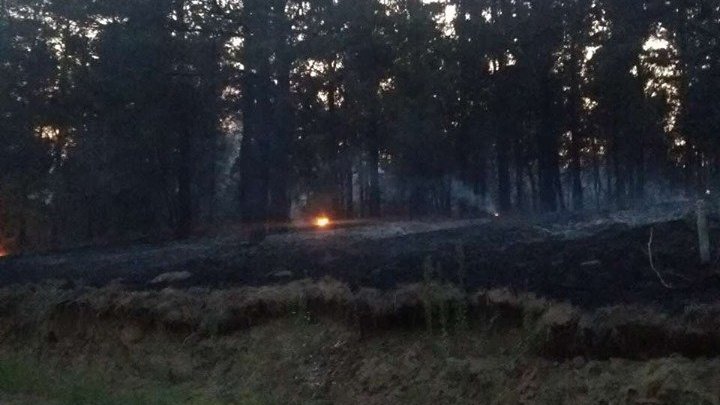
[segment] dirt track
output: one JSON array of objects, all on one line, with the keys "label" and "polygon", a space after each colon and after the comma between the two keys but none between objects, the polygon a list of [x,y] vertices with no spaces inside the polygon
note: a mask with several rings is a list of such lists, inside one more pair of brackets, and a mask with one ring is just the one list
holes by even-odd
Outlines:
[{"label": "dirt track", "polygon": [[[616,304],[644,304],[677,311],[692,303],[714,302],[720,294],[720,278],[713,275],[713,267],[699,266],[697,259],[695,230],[691,220],[679,219],[647,220],[639,224],[617,219],[585,220],[552,225],[503,219],[465,221],[403,222],[368,224],[325,230],[308,230],[272,235],[258,245],[249,245],[236,235],[165,244],[109,250],[81,250],[60,254],[8,258],[0,261],[0,286],[40,282],[47,279],[61,280],[69,285],[79,284],[97,286],[120,283],[135,289],[162,288],[164,284],[148,284],[158,275],[170,272],[189,272],[189,278],[174,282],[174,286],[224,287],[276,283],[305,278],[319,279],[328,276],[347,283],[354,289],[365,287],[388,289],[425,279],[461,284],[468,289],[508,287],[518,291],[529,291],[558,300],[567,300],[580,307],[591,308]],[[654,231],[653,252],[658,269],[674,287],[672,291],[662,286],[649,266],[647,244],[651,227]],[[714,227],[713,240],[719,235]]]}]

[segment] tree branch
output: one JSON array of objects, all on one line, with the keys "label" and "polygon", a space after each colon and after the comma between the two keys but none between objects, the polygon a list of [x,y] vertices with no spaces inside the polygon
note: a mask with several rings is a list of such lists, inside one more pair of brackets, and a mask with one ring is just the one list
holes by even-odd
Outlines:
[{"label": "tree branch", "polygon": [[647,247],[647,252],[649,259],[650,266],[657,276],[660,282],[665,288],[671,289],[674,287],[667,283],[664,279],[661,274],[656,268],[654,264],[652,249],[653,240],[654,236],[654,228],[651,228],[650,235]]}]

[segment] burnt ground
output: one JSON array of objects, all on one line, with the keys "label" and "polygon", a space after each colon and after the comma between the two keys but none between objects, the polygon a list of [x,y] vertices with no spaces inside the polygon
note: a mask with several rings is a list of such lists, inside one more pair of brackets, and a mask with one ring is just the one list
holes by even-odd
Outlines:
[{"label": "burnt ground", "polygon": [[[650,212],[545,220],[493,219],[339,224],[335,229],[315,230],[302,227],[269,236],[263,243],[251,245],[237,232],[180,242],[109,249],[91,249],[0,259],[0,403],[113,403],[122,404],[239,403],[436,404],[717,404],[720,398],[716,382],[720,373],[720,277],[714,272],[718,265],[699,266],[693,217],[687,209],[656,215]],[[674,288],[664,288],[648,263],[647,242],[652,229],[655,267]],[[719,222],[714,219],[712,240],[720,236]]]},{"label": "burnt ground", "polygon": [[[516,219],[487,219],[456,221],[426,221],[350,224],[327,230],[302,229],[274,235],[253,246],[234,233],[160,245],[145,245],[112,249],[84,249],[61,253],[0,259],[0,288],[18,284],[39,283],[49,279],[59,280],[68,285],[101,286],[120,283],[133,289],[158,289],[167,285],[149,283],[158,275],[170,272],[189,272],[189,278],[175,282],[174,286],[222,288],[283,283],[297,279],[330,277],[346,283],[353,289],[365,287],[392,289],[404,284],[426,280],[456,283],[470,290],[506,287],[517,292],[529,291],[555,300],[566,301],[585,309],[620,304],[649,305],[672,311],[697,303],[713,303],[720,294],[720,278],[715,271],[716,265],[701,266],[698,261],[696,232],[692,216],[675,211],[658,216],[619,215],[559,221],[528,221]],[[651,229],[654,235],[652,249],[657,269],[674,288],[668,289],[661,284],[648,263],[647,245]],[[712,241],[718,241],[720,229],[713,220]]]}]

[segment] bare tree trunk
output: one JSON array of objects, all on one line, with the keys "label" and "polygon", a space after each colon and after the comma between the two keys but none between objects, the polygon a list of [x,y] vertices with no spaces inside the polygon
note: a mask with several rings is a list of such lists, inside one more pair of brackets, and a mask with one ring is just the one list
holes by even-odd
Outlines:
[{"label": "bare tree trunk", "polygon": [[471,167],[472,167],[473,190],[478,199],[480,208],[484,208],[486,206],[487,196],[487,161],[484,149],[484,146],[474,160],[475,160]]},{"label": "bare tree trunk", "polygon": [[20,212],[18,235],[16,241],[16,248],[21,254],[25,250],[28,244],[27,227],[26,213],[24,209],[21,209]]},{"label": "bare tree trunk", "polygon": [[177,166],[177,176],[178,192],[177,196],[178,212],[178,218],[176,232],[176,237],[187,237],[191,231],[193,219],[192,171],[191,165],[192,159],[192,154],[191,150],[192,146],[191,135],[191,131],[186,129],[179,134],[179,150]]},{"label": "bare tree trunk", "polygon": [[353,180],[353,176],[352,163],[346,163],[345,173],[345,194],[344,192],[345,200],[345,216],[348,218],[353,218],[355,214],[354,213],[354,197]]},{"label": "bare tree trunk", "polygon": [[711,258],[709,234],[707,214],[707,205],[704,199],[699,199],[697,202],[697,226],[699,247],[700,259],[702,264],[706,264],[710,263]]},{"label": "bare tree trunk", "polygon": [[542,84],[541,115],[541,122],[540,129],[537,136],[537,144],[539,156],[539,163],[538,167],[539,179],[539,207],[541,212],[553,212],[557,210],[558,206],[557,194],[559,178],[557,177],[559,173],[557,139],[553,129],[552,96],[549,83],[544,80]]},{"label": "bare tree trunk", "polygon": [[515,167],[516,207],[521,212],[526,210],[526,199],[524,173],[522,146],[518,136],[515,141],[514,149],[515,153]]},{"label": "bare tree trunk", "polygon": [[582,51],[573,40],[571,44],[570,55],[570,87],[569,102],[570,108],[569,115],[571,136],[572,136],[569,147],[569,156],[571,160],[572,209],[576,211],[582,210],[584,206],[584,201],[582,181],[581,175],[582,171],[581,156],[581,124],[580,119],[581,109],[580,104],[581,100],[580,89],[580,83],[581,68],[580,61],[581,55],[577,54]]},{"label": "bare tree trunk", "polygon": [[623,155],[622,150],[625,150],[620,144],[620,138],[617,134],[615,128],[611,128],[612,133],[611,138],[611,155],[613,167],[614,181],[614,185],[613,189],[614,193],[614,199],[617,209],[622,209],[626,208],[625,197],[626,192],[625,187],[625,177],[626,173],[621,173],[623,165]]},{"label": "bare tree trunk", "polygon": [[275,94],[273,140],[270,145],[271,155],[269,159],[272,163],[269,190],[270,194],[269,209],[269,214],[272,219],[278,221],[288,221],[290,216],[289,176],[290,168],[290,146],[293,129],[292,125],[293,117],[290,95],[290,75],[292,67],[292,51],[289,43],[291,35],[291,24],[288,20],[285,10],[287,0],[276,0],[274,6],[274,18],[271,22],[275,28],[273,33],[276,46],[275,52],[276,66],[274,70],[277,82],[275,89]]},{"label": "bare tree trunk", "polygon": [[381,196],[379,172],[380,159],[379,154],[379,130],[376,122],[372,122],[370,125],[369,141],[368,158],[367,162],[369,175],[368,182],[369,189],[368,202],[368,212],[370,216],[376,217],[380,215]]},{"label": "bare tree trunk", "polygon": [[534,173],[532,166],[528,163],[526,169],[528,175],[530,187],[531,198],[531,202],[533,211],[538,211],[538,185],[537,187],[538,182]]},{"label": "bare tree trunk", "polygon": [[366,217],[368,213],[367,204],[367,163],[363,158],[359,165],[359,195],[360,211],[359,213],[360,217]]},{"label": "bare tree trunk", "polygon": [[271,77],[270,54],[271,50],[266,47],[270,37],[269,19],[271,4],[265,0],[245,1],[246,10],[251,11],[245,25],[245,60],[246,68],[243,80],[243,136],[240,160],[241,167],[240,196],[243,221],[250,223],[266,222],[269,199],[269,149],[273,126],[272,105],[269,96],[272,90],[270,83]]},{"label": "bare tree trunk", "polygon": [[504,133],[500,134],[496,144],[498,165],[497,169],[498,179],[498,191],[499,211],[505,213],[509,212],[511,208],[510,185],[509,160],[508,156],[509,152],[508,132],[504,130]]},{"label": "bare tree trunk", "polygon": [[593,140],[593,147],[592,156],[593,168],[594,190],[595,196],[596,208],[599,209],[601,204],[602,185],[600,169],[599,153],[599,149],[598,145],[597,140]]}]

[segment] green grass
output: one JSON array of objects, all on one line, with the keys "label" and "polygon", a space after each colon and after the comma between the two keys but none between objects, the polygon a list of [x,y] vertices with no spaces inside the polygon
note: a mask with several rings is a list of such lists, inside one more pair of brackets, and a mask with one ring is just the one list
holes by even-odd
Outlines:
[{"label": "green grass", "polygon": [[[149,338],[130,353],[109,348],[97,352],[87,348],[78,349],[77,356],[55,353],[44,357],[32,350],[3,348],[0,352],[0,403],[51,405],[163,405],[167,404],[210,405],[232,404],[249,405],[325,404],[309,384],[299,381],[298,377],[312,375],[312,367],[305,362],[328,345],[337,342],[324,326],[317,324],[300,308],[295,316],[270,326],[255,328],[233,337],[212,339],[196,346],[186,346],[175,340],[157,341]],[[175,372],[175,359],[189,367],[179,375]]]},{"label": "green grass", "polygon": [[[178,404],[201,405],[220,405],[220,402],[203,398],[190,391],[184,391],[180,388],[148,385],[150,386],[130,390],[126,389],[118,390],[111,382],[103,379],[99,373],[82,373],[50,368],[35,361],[17,356],[17,357],[0,359],[0,393],[13,397],[30,396],[44,400],[47,404],[70,405],[174,405]],[[249,395],[247,404],[263,404],[264,402],[255,400]]]},{"label": "green grass", "polygon": [[[345,326],[308,317],[299,309],[295,317],[268,323],[230,336],[218,337],[186,345],[182,341],[164,336],[149,337],[129,350],[97,350],[96,346],[34,351],[24,346],[0,347],[0,404],[17,405],[134,405],[188,405],[304,405],[355,404],[361,397],[368,404],[406,404],[421,405],[454,404],[519,404],[525,397],[538,404],[579,405],[604,403],[621,404],[646,400],[671,405],[718,405],[718,390],[714,388],[720,376],[720,362],[716,359],[691,360],[678,357],[663,358],[642,362],[618,359],[606,360],[587,359],[579,366],[569,359],[556,362],[537,357],[528,347],[536,331],[519,328],[462,333],[432,334],[409,330],[397,330],[371,336],[362,336]],[[174,373],[177,363],[190,368],[186,372]]]}]

